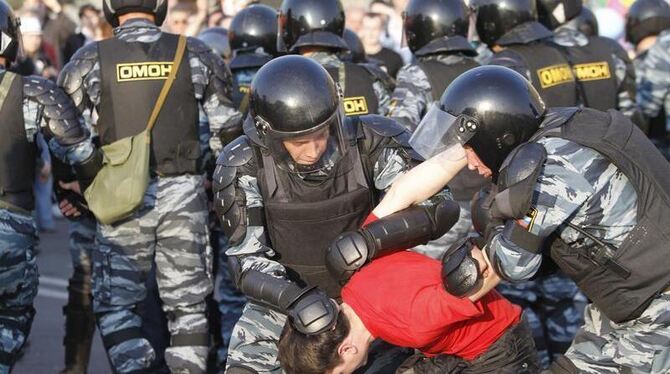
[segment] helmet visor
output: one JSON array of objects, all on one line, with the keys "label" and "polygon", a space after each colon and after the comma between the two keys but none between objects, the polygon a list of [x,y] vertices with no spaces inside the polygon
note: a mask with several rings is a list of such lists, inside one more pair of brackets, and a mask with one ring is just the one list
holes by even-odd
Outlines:
[{"label": "helmet visor", "polygon": [[457,117],[440,109],[435,102],[422,120],[410,139],[410,144],[416,152],[426,159],[428,159],[438,154],[445,152],[453,155],[454,160],[461,159],[464,155],[464,150],[463,146],[473,137],[477,128],[476,122],[472,119],[463,115]]},{"label": "helmet visor", "polygon": [[[347,148],[343,130],[343,122],[344,114],[341,106],[329,119],[317,126],[301,132],[282,132],[266,127],[265,142],[270,151],[277,166],[290,173],[301,174],[320,172],[328,172],[333,169],[336,164],[346,152]],[[263,121],[258,117],[256,121]]]}]

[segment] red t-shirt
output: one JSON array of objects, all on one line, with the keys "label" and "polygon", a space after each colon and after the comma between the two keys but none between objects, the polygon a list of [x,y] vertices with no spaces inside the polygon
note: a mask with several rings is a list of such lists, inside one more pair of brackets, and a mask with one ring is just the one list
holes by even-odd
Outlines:
[{"label": "red t-shirt", "polygon": [[475,303],[466,298],[460,299],[448,294],[443,287],[441,276],[441,262],[414,252],[400,251],[375,259],[354,275],[342,290],[342,298],[356,313],[373,336],[398,346],[418,349],[426,355],[449,354],[472,360],[487,350],[489,346],[520,320],[521,309],[504,298],[497,291],[492,291]]}]

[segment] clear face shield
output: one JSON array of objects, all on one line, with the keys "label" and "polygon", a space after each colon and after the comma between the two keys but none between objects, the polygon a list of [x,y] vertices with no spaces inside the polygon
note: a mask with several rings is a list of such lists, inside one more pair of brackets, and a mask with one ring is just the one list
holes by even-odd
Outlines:
[{"label": "clear face shield", "polygon": [[326,121],[310,129],[299,132],[283,132],[272,129],[269,124],[259,117],[256,118],[265,132],[263,136],[266,145],[269,149],[278,167],[288,172],[298,174],[305,174],[331,171],[339,160],[346,154],[348,143],[344,134],[343,127],[344,112],[341,104],[336,111]]},{"label": "clear face shield", "polygon": [[464,114],[457,117],[440,109],[438,105],[434,103],[422,120],[410,139],[410,146],[426,160],[440,154],[444,159],[456,161],[465,158],[465,153],[464,145],[475,135],[478,126],[477,121],[473,118]]}]

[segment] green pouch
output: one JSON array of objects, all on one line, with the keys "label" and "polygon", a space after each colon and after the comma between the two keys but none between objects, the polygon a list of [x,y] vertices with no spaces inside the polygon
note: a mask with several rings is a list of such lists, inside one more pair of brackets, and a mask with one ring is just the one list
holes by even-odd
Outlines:
[{"label": "green pouch", "polygon": [[85,190],[84,195],[90,209],[100,223],[109,224],[128,217],[141,205],[150,179],[149,163],[150,159],[150,135],[146,129],[141,134],[124,138],[101,148],[103,155],[103,167],[98,173],[90,186]]},{"label": "green pouch", "polygon": [[186,38],[180,35],[171,71],[162,88],[149,119],[146,129],[137,135],[120,139],[113,143],[100,147],[103,154],[103,165],[91,184],[83,193],[89,208],[100,223],[107,225],[128,217],[141,205],[150,180],[151,131],[173,83],[185,52]]}]

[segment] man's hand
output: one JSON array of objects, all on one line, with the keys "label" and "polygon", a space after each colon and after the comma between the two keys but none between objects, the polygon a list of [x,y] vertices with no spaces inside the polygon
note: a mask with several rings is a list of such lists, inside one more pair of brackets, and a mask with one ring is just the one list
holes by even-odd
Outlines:
[{"label": "man's hand", "polygon": [[[83,214],[76,206],[73,202],[69,201],[66,197],[59,202],[59,208],[64,216],[69,219],[75,219],[79,217]],[[76,181],[66,183],[59,180],[59,185],[62,190],[71,191],[79,195],[81,195],[80,187],[78,182]]]}]

